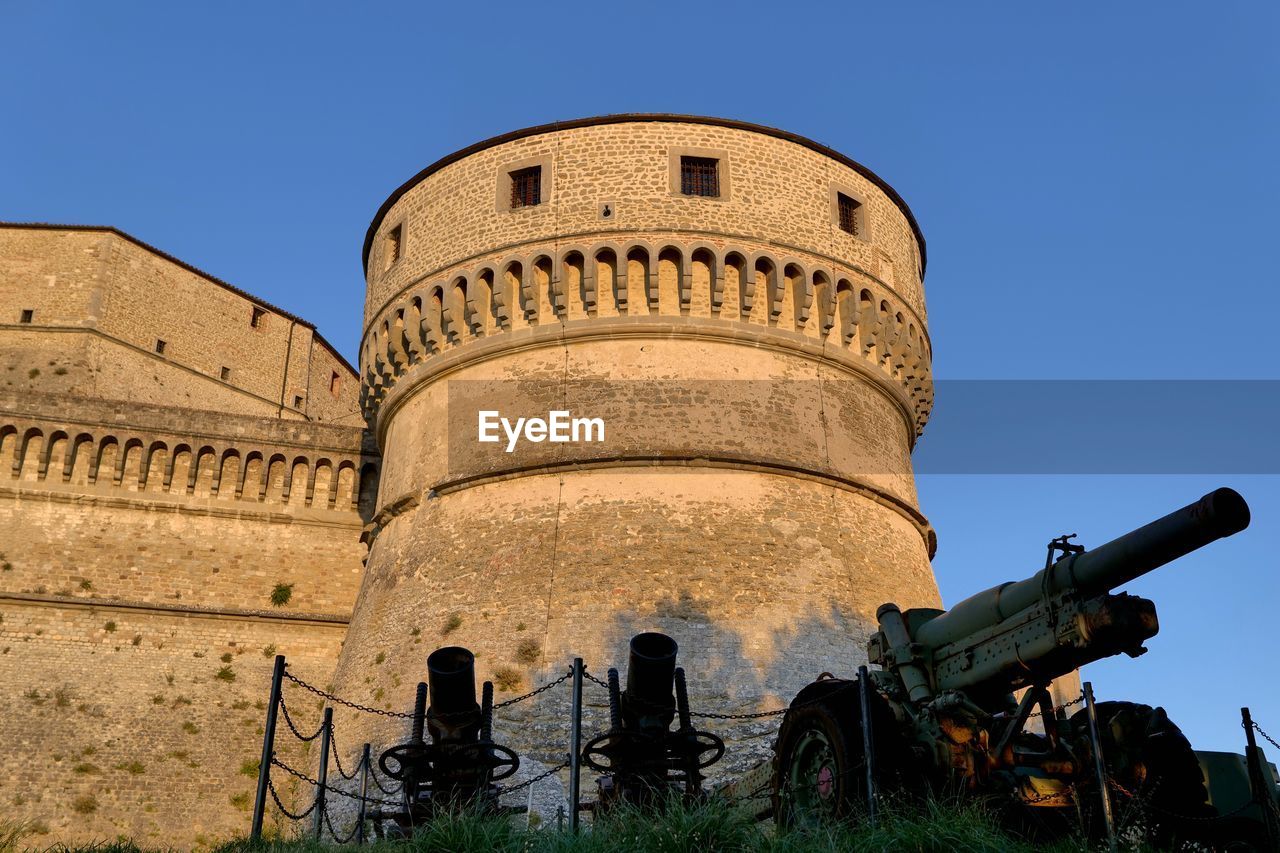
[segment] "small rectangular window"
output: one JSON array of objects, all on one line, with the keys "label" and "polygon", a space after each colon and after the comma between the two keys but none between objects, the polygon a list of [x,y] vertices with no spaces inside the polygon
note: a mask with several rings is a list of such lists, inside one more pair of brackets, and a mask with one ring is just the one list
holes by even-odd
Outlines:
[{"label": "small rectangular window", "polygon": [[294,409],[301,409],[303,406],[304,397],[300,395],[295,395],[294,400]]},{"label": "small rectangular window", "polygon": [[690,196],[715,197],[720,196],[719,183],[719,161],[713,158],[682,156],[680,161],[681,171],[681,193]]},{"label": "small rectangular window", "polygon": [[340,376],[336,371],[332,373],[329,388],[331,394],[335,396],[339,393],[340,387]]},{"label": "small rectangular window", "polygon": [[220,371],[220,377],[222,381],[230,381],[231,375],[231,370],[229,367],[223,366]]},{"label": "small rectangular window", "polygon": [[838,193],[838,222],[840,229],[854,236],[859,236],[860,232],[860,223],[859,223],[861,203],[855,199],[843,193]]},{"label": "small rectangular window", "polygon": [[402,244],[402,225],[397,225],[388,231],[384,239],[383,255],[384,271],[394,265],[401,258]]},{"label": "small rectangular window", "polygon": [[33,322],[34,309],[24,309],[21,311],[20,322],[24,324],[29,324]]},{"label": "small rectangular window", "polygon": [[264,309],[255,306],[252,308],[251,321],[251,328],[260,328],[263,324],[265,319],[266,313]]},{"label": "small rectangular window", "polygon": [[155,344],[155,353],[163,355],[165,353],[167,346],[167,342],[162,339],[156,339]]},{"label": "small rectangular window", "polygon": [[535,206],[541,203],[541,178],[542,170],[540,166],[535,166],[515,171],[510,173],[511,185],[511,197],[510,204],[511,208]]}]

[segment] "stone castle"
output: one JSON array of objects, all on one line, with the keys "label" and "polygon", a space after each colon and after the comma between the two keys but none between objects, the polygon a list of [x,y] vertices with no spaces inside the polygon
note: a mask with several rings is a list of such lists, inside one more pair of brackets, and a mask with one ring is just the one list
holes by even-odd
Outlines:
[{"label": "stone castle", "polygon": [[[719,711],[775,708],[821,671],[848,672],[861,662],[879,603],[937,607],[933,531],[917,507],[910,452],[931,411],[922,235],[903,199],[869,169],[804,137],[746,123],[687,116],[619,115],[530,128],[479,143],[433,164],[395,191],[377,213],[363,244],[368,289],[358,375],[309,324],[111,228],[0,225],[0,616],[0,740],[6,748],[0,807],[64,840],[127,835],[142,842],[198,845],[246,832],[272,654],[287,654],[292,672],[355,703],[406,710],[431,648],[455,643],[476,650],[479,674],[513,695],[557,677],[576,654],[596,673],[624,660],[625,640],[638,630],[662,630],[679,640],[695,703]],[[533,443],[513,453],[475,441],[477,409],[598,415],[610,431],[601,443]],[[559,762],[560,705],[514,708],[505,733],[533,769]],[[404,738],[404,722],[335,708],[339,756],[350,767],[362,741],[381,747]],[[726,732],[746,755],[768,750],[760,732],[746,725]],[[314,728],[318,701],[286,690],[290,711]]]}]

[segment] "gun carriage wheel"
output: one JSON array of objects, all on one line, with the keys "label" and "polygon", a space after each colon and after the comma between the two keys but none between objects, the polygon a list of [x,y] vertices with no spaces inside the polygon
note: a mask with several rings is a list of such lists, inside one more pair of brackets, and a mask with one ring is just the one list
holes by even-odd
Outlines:
[{"label": "gun carriage wheel", "polygon": [[[1208,796],[1199,762],[1188,740],[1162,709],[1132,702],[1110,701],[1096,704],[1101,745],[1108,776],[1124,788],[1111,794],[1120,816],[1139,819],[1152,833],[1152,841],[1160,846],[1202,828],[1196,820],[1215,816],[1216,810],[1208,804]],[[1087,815],[1091,833],[1103,835],[1097,786],[1092,774],[1084,773],[1078,785],[1078,801]],[[1093,767],[1093,760],[1086,711],[1079,711],[1070,718],[1070,725],[1075,733],[1076,749],[1086,767]]]},{"label": "gun carriage wheel", "polygon": [[[826,679],[805,687],[794,700],[779,730],[772,786],[774,816],[781,826],[812,825],[835,819],[854,817],[865,813],[867,805],[867,773],[862,738],[862,717],[858,680]],[[904,790],[909,776],[909,769],[915,762],[888,702],[873,689],[871,693],[871,727],[875,785],[879,792]]]}]

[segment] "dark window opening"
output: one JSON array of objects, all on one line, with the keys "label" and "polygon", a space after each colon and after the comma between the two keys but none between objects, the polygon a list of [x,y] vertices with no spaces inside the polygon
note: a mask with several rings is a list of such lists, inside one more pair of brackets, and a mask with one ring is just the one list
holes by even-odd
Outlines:
[{"label": "dark window opening", "polygon": [[23,309],[21,312],[20,322],[24,324],[29,324],[33,322],[34,309]]},{"label": "dark window opening", "polygon": [[842,193],[838,193],[838,222],[840,229],[854,236],[859,236],[859,211],[862,206],[860,202]]},{"label": "dark window opening", "polygon": [[401,258],[402,242],[402,225],[397,225],[389,231],[384,239],[384,271],[396,263]]},{"label": "dark window opening", "polygon": [[294,409],[301,409],[303,406],[304,398],[300,395],[295,395],[294,400]]},{"label": "dark window opening", "polygon": [[338,394],[340,387],[340,378],[338,372],[332,372],[329,389],[331,394],[336,395]]},{"label": "dark window opening", "polygon": [[681,193],[690,196],[715,197],[720,196],[718,174],[718,160],[714,158],[692,157],[685,157],[681,156]]},{"label": "dark window opening", "polygon": [[541,166],[535,166],[510,172],[511,186],[511,208],[535,206],[541,203]]},{"label": "dark window opening", "polygon": [[231,368],[224,366],[221,367],[220,376],[221,380],[225,381],[229,381],[231,377]]},{"label": "dark window opening", "polygon": [[162,339],[157,339],[155,343],[155,354],[164,354],[166,350],[167,346],[167,342]]},{"label": "dark window opening", "polygon": [[252,308],[251,321],[251,328],[260,328],[264,321],[267,312],[263,309],[256,306]]}]

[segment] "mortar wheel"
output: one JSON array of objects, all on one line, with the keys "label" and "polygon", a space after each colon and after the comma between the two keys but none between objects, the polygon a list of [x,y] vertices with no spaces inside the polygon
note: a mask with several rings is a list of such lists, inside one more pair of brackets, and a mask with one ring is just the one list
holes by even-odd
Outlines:
[{"label": "mortar wheel", "polygon": [[[1168,845],[1175,838],[1190,838],[1205,828],[1202,819],[1217,815],[1209,804],[1200,764],[1188,740],[1162,709],[1131,702],[1097,702],[1099,739],[1108,776],[1113,780],[1111,796],[1118,827],[1137,822],[1146,827],[1156,845]],[[1105,834],[1086,710],[1080,710],[1070,718],[1077,754],[1083,763],[1077,780],[1078,800],[1086,816],[1088,830],[1098,838]]]},{"label": "mortar wheel", "polygon": [[[811,684],[796,697],[780,728],[777,741],[772,786],[772,798],[775,818],[781,826],[802,826],[864,815],[867,807],[866,774],[863,751],[860,698],[857,681],[831,680]],[[909,754],[887,702],[876,692],[871,697],[874,762],[877,791],[882,792],[901,787],[901,770],[909,764]]]}]

